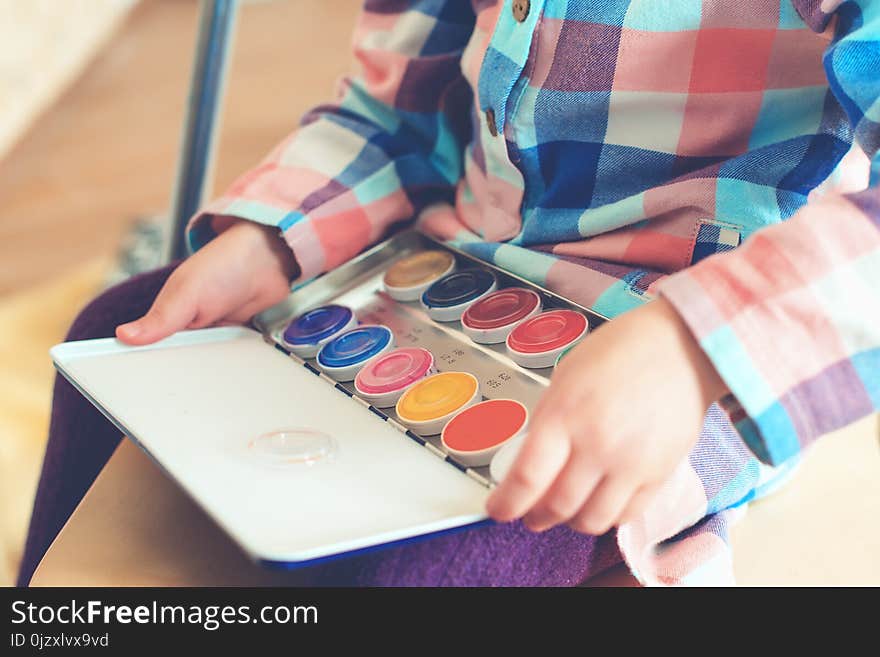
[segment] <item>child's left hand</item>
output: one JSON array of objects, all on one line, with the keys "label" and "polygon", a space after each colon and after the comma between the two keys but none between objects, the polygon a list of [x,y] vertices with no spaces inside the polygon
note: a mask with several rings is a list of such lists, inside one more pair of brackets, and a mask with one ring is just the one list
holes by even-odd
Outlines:
[{"label": "child's left hand", "polygon": [[603,325],[568,354],[554,373],[549,387],[535,410],[526,440],[508,474],[488,499],[488,513],[499,522],[523,517],[526,526],[537,532],[565,522],[577,531],[597,535],[637,515],[696,443],[708,405],[725,395],[727,388],[685,324],[667,300],[661,298]]}]

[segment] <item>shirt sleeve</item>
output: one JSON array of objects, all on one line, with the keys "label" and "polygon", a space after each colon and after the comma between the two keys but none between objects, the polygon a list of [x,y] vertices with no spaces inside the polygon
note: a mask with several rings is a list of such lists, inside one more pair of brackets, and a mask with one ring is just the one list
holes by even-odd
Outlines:
[{"label": "shirt sleeve", "polygon": [[187,240],[193,252],[215,237],[231,216],[277,227],[293,251],[304,281],[339,265],[380,239],[391,225],[413,217],[422,207],[438,201],[449,201],[462,174],[463,150],[470,128],[469,110],[471,95],[461,71],[461,55],[473,31],[475,18],[469,2],[426,0],[366,0],[354,32],[354,52],[362,73],[342,79],[335,103],[317,107],[304,116],[298,129],[276,147],[260,164],[237,179],[224,195],[207,204],[190,222]]},{"label": "shirt sleeve", "polygon": [[709,258],[670,277],[659,286],[659,292],[675,306],[732,392],[721,402],[746,444],[764,462],[777,465],[797,455],[813,440],[880,409],[880,189],[877,185],[880,172],[880,75],[880,3],[866,1],[825,4],[837,6],[837,35],[823,58],[832,91],[848,115],[858,141],[872,161],[871,186],[863,192],[841,195],[825,195],[801,208],[790,220],[758,231],[738,249]]}]

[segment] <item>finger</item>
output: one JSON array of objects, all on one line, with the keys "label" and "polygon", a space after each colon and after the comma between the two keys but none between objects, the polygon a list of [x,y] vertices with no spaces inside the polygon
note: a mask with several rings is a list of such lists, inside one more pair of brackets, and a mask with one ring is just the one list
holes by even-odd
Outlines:
[{"label": "finger", "polygon": [[653,486],[644,486],[636,491],[636,492],[620,515],[618,523],[622,524],[636,520],[642,516],[646,509],[654,499],[660,486]]},{"label": "finger", "polygon": [[190,329],[200,329],[208,327],[221,325],[225,321],[224,313],[226,309],[224,307],[215,305],[215,306],[208,305],[199,309],[189,323],[185,328]]},{"label": "finger", "polygon": [[131,345],[139,345],[150,344],[166,337],[179,330],[186,328],[197,316],[197,305],[195,295],[188,286],[176,280],[172,277],[160,292],[147,314],[135,321],[117,327],[116,334],[119,339]]},{"label": "finger", "polygon": [[602,473],[597,469],[593,460],[581,450],[574,450],[564,467],[548,490],[526,514],[524,522],[531,531],[543,531],[571,519],[581,508],[602,478]]},{"label": "finger", "polygon": [[490,516],[501,522],[511,521],[522,516],[544,493],[551,484],[569,457],[570,443],[566,428],[561,421],[552,416],[546,420],[536,419],[525,440],[522,447],[509,472],[487,501],[487,510]]},{"label": "finger", "polygon": [[579,511],[569,522],[569,526],[579,532],[598,536],[607,532],[616,522],[632,497],[635,487],[630,480],[617,476],[607,475],[598,485]]},{"label": "finger", "polygon": [[238,325],[249,323],[254,316],[265,309],[265,304],[258,301],[250,301],[242,307],[228,314],[221,320],[223,324]]},{"label": "finger", "polygon": [[211,327],[241,327],[244,323],[240,321],[234,321],[230,319],[221,319],[211,324]]}]

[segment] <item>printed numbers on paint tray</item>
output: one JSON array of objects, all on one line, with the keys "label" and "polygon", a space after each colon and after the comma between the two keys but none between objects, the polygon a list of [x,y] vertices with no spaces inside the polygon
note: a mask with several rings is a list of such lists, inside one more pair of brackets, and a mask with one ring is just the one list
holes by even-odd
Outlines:
[{"label": "printed numbers on paint tray", "polygon": [[447,365],[452,366],[457,362],[457,358],[455,353],[442,353],[438,355],[438,359]]},{"label": "printed numbers on paint tray", "polygon": [[513,379],[509,372],[502,371],[486,381],[486,386],[490,388],[497,390],[505,385],[504,384]]},{"label": "printed numbers on paint tray", "polygon": [[486,386],[495,390],[501,389],[506,383],[511,381],[512,377],[510,373],[505,371],[501,371],[492,378],[485,381]]},{"label": "printed numbers on paint tray", "polygon": [[405,332],[400,335],[400,342],[408,342],[413,344],[417,344],[420,339],[420,335],[423,330],[417,327],[414,327],[409,330]]}]

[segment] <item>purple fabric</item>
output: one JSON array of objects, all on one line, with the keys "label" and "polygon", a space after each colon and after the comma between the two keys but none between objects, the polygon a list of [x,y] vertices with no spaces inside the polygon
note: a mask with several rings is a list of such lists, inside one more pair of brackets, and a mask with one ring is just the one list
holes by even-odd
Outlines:
[{"label": "purple fabric", "polygon": [[880,227],[880,199],[874,189],[868,189],[863,191],[847,195],[847,198],[862,211],[867,219]]},{"label": "purple fabric", "polygon": [[[27,584],[43,555],[117,446],[121,438],[117,429],[93,406],[61,376],[56,376],[48,441],[18,580],[20,587]],[[81,340],[113,336],[117,325],[136,319],[145,313],[174,268],[174,265],[136,277],[108,291],[90,303],[75,320],[68,333],[66,340]]]},{"label": "purple fabric", "polygon": [[544,88],[564,92],[606,92],[612,88],[617,61],[622,27],[618,25],[607,25],[577,20],[565,20],[562,24],[562,29],[559,39],[567,48],[558,50],[553,60]]},{"label": "purple fabric", "polygon": [[[582,535],[563,527],[541,534],[530,533],[519,523],[481,527],[341,559],[302,569],[295,581],[301,585],[332,586],[347,585],[372,586],[574,586],[620,562],[621,558],[613,532],[599,538]],[[56,379],[49,438],[17,585],[26,586],[47,549],[121,441],[119,432],[84,398],[59,375]],[[175,266],[171,266],[134,278],[104,293],[84,309],[68,332],[67,340],[81,340],[113,336],[117,325],[132,320],[144,314]]]},{"label": "purple fabric", "polygon": [[841,428],[851,423],[855,412],[859,417],[864,417],[874,412],[873,404],[868,390],[859,383],[861,379],[853,360],[840,360],[798,383],[780,397],[779,402],[790,418],[799,440],[804,447],[819,437]]},{"label": "purple fabric", "polygon": [[792,0],[792,3],[798,13],[811,29],[820,32],[825,29],[831,17],[831,13],[826,13],[821,10],[821,0]]}]

